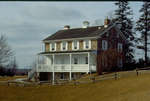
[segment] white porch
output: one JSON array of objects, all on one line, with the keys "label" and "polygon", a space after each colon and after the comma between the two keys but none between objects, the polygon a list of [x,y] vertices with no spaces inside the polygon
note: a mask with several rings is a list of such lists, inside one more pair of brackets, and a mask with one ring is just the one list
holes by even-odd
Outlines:
[{"label": "white porch", "polygon": [[74,73],[77,72],[85,73],[96,72],[96,54],[88,52],[82,52],[80,53],[57,53],[41,55],[38,56],[38,61],[37,65],[36,72],[52,72],[53,74],[53,80],[54,78],[54,73],[57,72],[69,72],[70,74],[70,80],[71,78],[71,73],[74,72]]}]

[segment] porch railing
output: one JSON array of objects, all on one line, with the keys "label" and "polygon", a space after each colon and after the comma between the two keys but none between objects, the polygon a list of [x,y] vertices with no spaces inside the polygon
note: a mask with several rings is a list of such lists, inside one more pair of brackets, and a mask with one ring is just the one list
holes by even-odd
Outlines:
[{"label": "porch railing", "polygon": [[[37,72],[54,72],[52,71],[57,72],[71,72],[69,71],[76,72],[89,72],[88,64],[72,64],[70,69],[70,64],[55,64],[54,67],[54,71],[53,69],[53,65],[39,64],[37,68]],[[90,67],[92,71],[96,71],[96,66],[90,65],[92,67]]]}]

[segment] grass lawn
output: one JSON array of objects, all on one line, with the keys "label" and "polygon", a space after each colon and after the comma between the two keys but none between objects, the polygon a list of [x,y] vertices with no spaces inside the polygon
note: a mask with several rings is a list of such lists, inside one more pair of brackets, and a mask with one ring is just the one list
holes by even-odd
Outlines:
[{"label": "grass lawn", "polygon": [[137,77],[135,74],[133,75],[123,77],[117,80],[112,79],[100,81],[96,83],[82,84],[76,86],[74,85],[65,85],[61,86],[59,85],[51,86],[50,85],[34,86],[27,87],[15,86],[11,85],[13,86],[0,85],[0,101],[149,101],[150,99],[150,73],[146,73],[142,74]]},{"label": "grass lawn", "polygon": [[0,75],[0,81],[3,81],[14,80],[18,78],[26,78],[28,76],[19,76],[7,77],[8,76],[2,77]]}]

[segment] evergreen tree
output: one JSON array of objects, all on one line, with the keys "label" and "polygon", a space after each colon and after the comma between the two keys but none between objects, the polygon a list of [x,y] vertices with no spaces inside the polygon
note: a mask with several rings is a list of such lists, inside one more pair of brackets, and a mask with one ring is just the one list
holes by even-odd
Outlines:
[{"label": "evergreen tree", "polygon": [[125,66],[131,65],[129,64],[132,63],[134,61],[133,57],[134,59],[133,51],[134,53],[133,47],[133,43],[132,41],[134,40],[133,25],[132,16],[133,14],[128,2],[126,1],[119,1],[114,4],[119,7],[115,10],[115,21],[117,21],[120,26],[120,28],[121,32],[125,35],[127,39],[124,47],[125,60],[124,63],[125,61]]},{"label": "evergreen tree", "polygon": [[148,37],[150,34],[150,2],[145,1],[142,6],[142,8],[138,11],[142,14],[141,15],[139,19],[136,23],[136,29],[140,34],[140,38],[137,40],[143,45],[141,47],[137,47],[144,50],[145,54],[145,65],[147,65],[148,61],[148,55],[147,57],[148,47]]}]

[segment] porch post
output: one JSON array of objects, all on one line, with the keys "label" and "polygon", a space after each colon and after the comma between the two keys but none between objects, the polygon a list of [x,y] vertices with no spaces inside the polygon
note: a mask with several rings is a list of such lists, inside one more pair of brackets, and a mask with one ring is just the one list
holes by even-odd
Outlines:
[{"label": "porch post", "polygon": [[70,52],[70,71],[69,75],[70,73],[69,77],[70,75],[70,80],[72,80],[72,76],[71,72],[72,68],[71,66],[72,64],[72,60],[71,62],[72,58],[72,54]]},{"label": "porch post", "polygon": [[36,81],[40,81],[40,78],[38,78],[39,76],[39,70],[38,72],[39,64],[39,55],[37,55],[36,67],[35,72],[37,74],[36,77]]},{"label": "porch post", "polygon": [[52,82],[54,85],[55,75],[54,67],[55,65],[55,55],[53,53],[53,77]]},{"label": "porch post", "polygon": [[91,74],[90,62],[90,53],[88,51],[88,63],[89,73]]},{"label": "porch post", "polygon": [[37,55],[37,59],[36,66],[36,72],[38,72],[38,68],[39,62],[39,55]]}]

